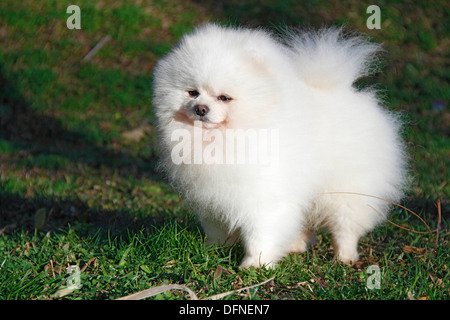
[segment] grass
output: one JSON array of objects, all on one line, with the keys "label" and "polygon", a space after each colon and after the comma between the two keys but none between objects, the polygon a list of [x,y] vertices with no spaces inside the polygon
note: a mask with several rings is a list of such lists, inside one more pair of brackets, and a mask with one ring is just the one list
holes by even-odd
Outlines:
[{"label": "grass", "polygon": [[[367,17],[365,4],[357,1],[335,2],[311,0],[303,3],[292,1],[176,1],[154,0],[144,4],[118,0],[105,2],[77,1],[82,13],[81,30],[67,30],[66,25],[68,1],[4,1],[0,2],[0,188],[0,299],[113,299],[164,284],[185,284],[201,298],[257,284],[273,277],[273,281],[250,290],[230,295],[224,299],[449,299],[449,251],[448,207],[450,198],[448,178],[450,151],[448,102],[450,98],[448,65],[445,56],[448,45],[448,9],[443,1],[433,1],[411,7],[407,2],[381,3],[381,30],[366,30],[365,23]],[[319,234],[319,243],[306,253],[287,256],[275,270],[238,269],[243,247],[207,247],[197,221],[178,196],[155,170],[158,154],[153,124],[154,119],[151,101],[151,75],[155,62],[174,45],[181,35],[206,20],[273,27],[281,24],[315,26],[336,24],[367,33],[386,48],[383,71],[363,83],[376,83],[390,109],[402,113],[406,122],[404,135],[411,155],[412,188],[404,205],[414,210],[435,230],[437,226],[436,200],[442,201],[442,220],[435,252],[431,235],[404,231],[386,222],[359,242],[362,260],[352,268],[334,262],[329,234]],[[397,207],[390,219],[413,230],[428,231],[419,219]],[[68,266],[79,265],[81,288],[60,294],[70,279]],[[371,265],[380,266],[381,288],[370,290],[367,285],[371,275],[368,271]],[[107,34],[112,38],[91,60],[82,63],[83,57]],[[186,293],[171,290],[149,299],[187,299]]]},{"label": "grass", "polygon": [[[2,249],[0,288],[3,298],[14,299],[50,299],[68,280],[67,268],[71,265],[78,265],[81,270],[81,287],[64,298],[71,299],[109,299],[116,298],[167,283],[184,283],[201,298],[238,289],[244,286],[259,283],[274,276],[274,281],[259,289],[242,295],[231,295],[227,299],[402,299],[412,295],[416,298],[439,299],[448,299],[448,278],[447,274],[448,250],[440,245],[437,252],[430,253],[431,242],[418,237],[411,237],[408,242],[400,240],[405,235],[398,234],[396,238],[387,240],[385,235],[388,230],[379,231],[363,240],[361,245],[366,259],[353,268],[333,262],[327,235],[321,235],[320,240],[326,244],[315,247],[305,254],[288,256],[276,270],[260,270],[256,269],[242,270],[237,267],[243,249],[238,246],[228,248],[204,246],[202,234],[198,228],[183,226],[179,223],[167,223],[162,227],[148,231],[141,230],[115,237],[110,230],[88,234],[75,227],[50,233],[37,233],[17,232],[11,236],[0,238]],[[381,271],[381,288],[371,290],[366,287],[371,275],[367,270],[367,265],[377,264]],[[153,299],[171,299],[186,298],[180,293],[170,292],[153,297]],[[425,241],[429,249],[421,247],[397,247],[400,241],[409,245],[422,245]]]}]

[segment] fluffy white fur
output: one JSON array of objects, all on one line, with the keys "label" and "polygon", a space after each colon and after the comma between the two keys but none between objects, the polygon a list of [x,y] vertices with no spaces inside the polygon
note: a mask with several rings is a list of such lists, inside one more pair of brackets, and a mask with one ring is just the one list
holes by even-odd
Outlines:
[{"label": "fluffy white fur", "polygon": [[[208,24],[185,36],[175,48],[157,64],[154,74],[154,98],[162,151],[161,166],[174,186],[181,192],[197,213],[210,243],[231,243],[239,238],[245,247],[245,255],[241,266],[272,267],[290,252],[300,252],[306,250],[317,230],[324,228],[331,232],[336,255],[346,264],[358,260],[357,246],[359,238],[382,222],[389,209],[387,202],[370,197],[350,193],[360,193],[395,201],[400,201],[405,178],[405,160],[397,118],[382,108],[373,90],[359,91],[352,86],[358,78],[369,73],[370,65],[379,47],[360,37],[344,37],[340,29],[326,29],[316,32],[288,31],[282,39],[262,30],[224,27]],[[171,158],[172,147],[180,141],[171,141],[172,133],[179,128],[193,132],[193,120],[202,120],[204,134],[211,130],[242,129],[279,129],[279,165],[174,164]],[[193,109],[198,105],[207,106],[209,110],[206,118],[199,117]],[[224,95],[233,99],[227,102],[217,98]]]}]

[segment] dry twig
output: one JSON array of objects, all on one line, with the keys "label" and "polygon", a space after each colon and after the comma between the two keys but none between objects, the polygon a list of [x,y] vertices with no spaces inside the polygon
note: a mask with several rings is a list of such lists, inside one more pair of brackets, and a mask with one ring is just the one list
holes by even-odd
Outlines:
[{"label": "dry twig", "polygon": [[[139,300],[147,298],[170,290],[183,290],[188,292],[190,296],[191,300],[199,300],[196,294],[190,289],[186,286],[173,284],[174,285],[165,285],[156,287],[141,291],[137,293],[127,296],[116,299],[117,300]],[[273,280],[274,278],[270,279],[255,285],[239,289],[226,292],[208,297],[202,300],[218,300],[223,298],[229,295],[254,288],[265,284]]]},{"label": "dry twig", "polygon": [[98,44],[91,50],[89,52],[83,59],[83,61],[87,61],[91,59],[110,39],[111,41],[111,37],[110,35],[106,35],[106,36],[102,38]]}]

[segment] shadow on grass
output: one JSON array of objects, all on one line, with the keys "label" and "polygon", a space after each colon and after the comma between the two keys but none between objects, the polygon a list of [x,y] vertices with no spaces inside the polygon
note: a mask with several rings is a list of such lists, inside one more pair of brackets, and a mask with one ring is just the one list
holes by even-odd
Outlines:
[{"label": "shadow on grass", "polygon": [[113,168],[125,168],[123,175],[129,175],[131,171],[140,174],[144,174],[153,178],[160,179],[155,170],[156,157],[144,160],[121,151],[112,150],[106,147],[90,143],[88,138],[80,132],[73,132],[66,129],[58,119],[33,111],[29,102],[25,100],[15,85],[18,80],[15,76],[7,75],[4,68],[0,63],[0,139],[5,140],[15,149],[19,149],[21,154],[34,156],[50,154],[60,156],[76,162],[82,162],[94,168],[104,165]]},{"label": "shadow on grass", "polygon": [[[66,129],[59,119],[32,110],[31,105],[23,96],[17,86],[19,78],[10,72],[0,63],[0,144],[0,174],[7,177],[11,168],[27,171],[35,169],[52,169],[50,174],[56,174],[55,168],[64,170],[69,162],[72,166],[79,163],[95,172],[95,170],[104,167],[124,178],[132,177],[138,179],[145,177],[157,182],[164,180],[156,171],[156,156],[146,159],[133,156],[124,151],[117,151],[89,142],[88,137],[81,132],[74,132]],[[46,213],[46,221],[43,231],[56,229],[70,225],[89,225],[97,229],[105,229],[117,233],[124,232],[128,229],[139,229],[143,226],[150,227],[168,219],[167,215],[163,212],[148,216],[127,209],[115,211],[98,209],[88,205],[74,196],[70,198],[60,198],[45,194],[31,197],[13,190],[1,190],[3,186],[0,184],[0,233],[9,232],[15,229],[33,231],[35,226],[35,213],[42,208]],[[59,159],[67,160],[60,163],[51,164],[52,155]]]},{"label": "shadow on grass", "polygon": [[274,27],[279,27],[285,25],[301,25],[320,26],[337,22],[332,18],[340,15],[340,11],[333,16],[329,12],[333,7],[332,5],[322,1],[310,1],[306,4],[300,1],[296,3],[290,0],[270,1],[260,1],[250,0],[230,1],[194,0],[194,2],[219,16],[229,20],[229,22],[233,24],[257,27],[261,26]]},{"label": "shadow on grass", "polygon": [[[37,228],[42,232],[55,231],[59,229],[65,229],[69,226],[76,229],[82,234],[95,233],[100,229],[105,236],[108,233],[113,236],[117,236],[125,234],[129,231],[149,230],[155,227],[159,227],[171,220],[170,217],[165,216],[163,211],[160,215],[145,215],[137,216],[136,211],[124,210],[106,210],[90,207],[82,201],[78,199],[58,198],[42,196],[42,197],[26,198],[20,195],[0,191],[0,234],[5,233],[10,233],[14,231],[33,232],[39,223],[41,225]],[[40,217],[44,221],[36,221],[38,210],[44,214]]]}]

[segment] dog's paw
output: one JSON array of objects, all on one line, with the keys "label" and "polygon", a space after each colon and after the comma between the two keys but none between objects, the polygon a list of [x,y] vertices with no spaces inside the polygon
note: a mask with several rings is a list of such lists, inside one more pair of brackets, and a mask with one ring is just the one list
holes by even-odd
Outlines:
[{"label": "dog's paw", "polygon": [[259,256],[256,260],[254,257],[246,256],[242,261],[239,268],[243,268],[247,269],[251,267],[252,266],[256,268],[274,269],[275,268],[277,264],[272,261],[273,260],[265,261],[261,260]]}]

